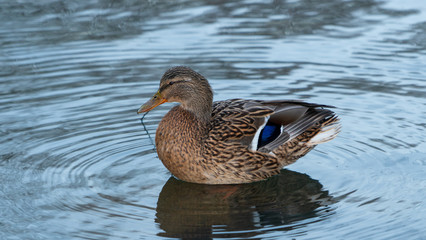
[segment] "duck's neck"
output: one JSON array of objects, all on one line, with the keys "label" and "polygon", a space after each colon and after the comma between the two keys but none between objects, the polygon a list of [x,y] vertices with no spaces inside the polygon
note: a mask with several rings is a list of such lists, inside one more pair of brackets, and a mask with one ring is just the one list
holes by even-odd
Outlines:
[{"label": "duck's neck", "polygon": [[212,99],[207,97],[202,97],[204,98],[197,98],[191,99],[191,101],[190,102],[182,103],[181,106],[183,110],[188,111],[195,115],[196,119],[202,124],[205,124],[206,126],[210,124],[212,109]]},{"label": "duck's neck", "polygon": [[159,154],[172,154],[173,151],[177,151],[179,150],[174,148],[180,148],[184,147],[186,152],[188,152],[192,155],[194,154],[199,155],[198,150],[202,148],[200,145],[205,137],[207,136],[210,122],[208,123],[196,116],[193,112],[186,110],[181,106],[175,106],[163,117],[157,129],[156,135],[156,139],[157,150]]}]

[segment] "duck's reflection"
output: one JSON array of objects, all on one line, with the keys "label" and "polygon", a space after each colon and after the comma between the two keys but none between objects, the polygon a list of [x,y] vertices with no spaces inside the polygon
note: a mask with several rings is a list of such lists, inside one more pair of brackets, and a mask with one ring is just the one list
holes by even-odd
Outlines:
[{"label": "duck's reflection", "polygon": [[316,180],[311,179],[308,175],[286,170],[282,170],[280,174],[265,181],[250,184],[238,185],[206,185],[187,183],[171,177],[161,191],[157,205],[156,220],[163,232],[158,235],[169,237],[191,238],[232,237],[250,237],[261,231],[249,231],[269,226],[282,226],[289,229],[292,222],[318,216],[322,211],[318,211],[318,207],[326,207],[333,202],[327,191],[323,190],[321,184]]}]

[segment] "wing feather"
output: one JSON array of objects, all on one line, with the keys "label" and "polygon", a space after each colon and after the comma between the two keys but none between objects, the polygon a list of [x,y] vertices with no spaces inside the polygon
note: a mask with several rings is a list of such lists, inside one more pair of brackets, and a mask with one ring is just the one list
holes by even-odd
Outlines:
[{"label": "wing feather", "polygon": [[[332,111],[322,108],[332,108],[332,106],[315,104],[298,101],[289,100],[283,101],[264,101],[252,100],[232,99],[224,101],[214,102],[212,112],[212,118],[210,135],[215,139],[226,142],[238,142],[250,149],[268,153],[298,136],[308,129],[314,126],[327,117],[334,115]],[[260,133],[267,121],[270,121],[283,126],[280,135],[269,143],[257,150],[257,146]]]}]

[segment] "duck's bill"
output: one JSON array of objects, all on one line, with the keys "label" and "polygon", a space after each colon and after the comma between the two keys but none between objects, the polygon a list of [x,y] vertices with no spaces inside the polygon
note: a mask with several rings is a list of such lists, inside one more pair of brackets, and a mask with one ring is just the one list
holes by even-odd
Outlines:
[{"label": "duck's bill", "polygon": [[157,92],[151,99],[141,106],[137,112],[138,114],[141,113],[147,112],[164,103],[167,102],[167,99],[163,98],[159,92]]}]

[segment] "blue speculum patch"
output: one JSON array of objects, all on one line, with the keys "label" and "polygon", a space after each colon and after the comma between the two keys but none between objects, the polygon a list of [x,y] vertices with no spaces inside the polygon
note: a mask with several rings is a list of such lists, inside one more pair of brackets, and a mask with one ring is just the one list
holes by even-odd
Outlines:
[{"label": "blue speculum patch", "polygon": [[281,132],[280,127],[281,129],[281,125],[276,124],[269,122],[268,122],[262,130],[259,137],[258,144],[258,149],[266,145],[271,142],[279,136]]}]

